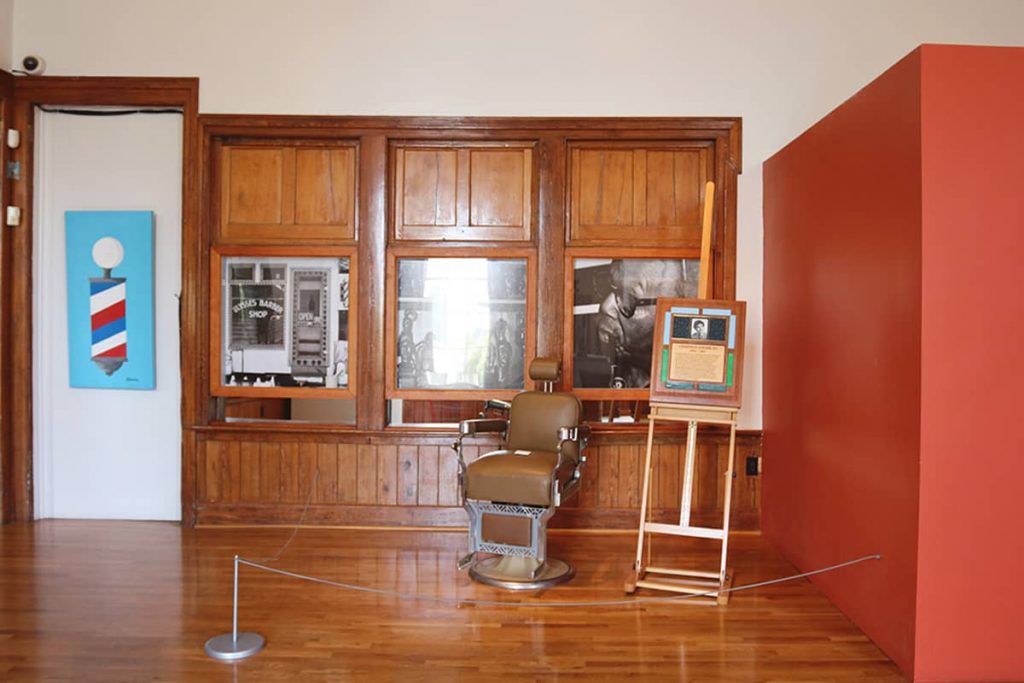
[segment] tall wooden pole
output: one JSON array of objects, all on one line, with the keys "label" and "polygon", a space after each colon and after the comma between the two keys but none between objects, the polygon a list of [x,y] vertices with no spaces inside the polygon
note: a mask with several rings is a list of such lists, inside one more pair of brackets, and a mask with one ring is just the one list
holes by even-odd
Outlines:
[{"label": "tall wooden pole", "polygon": [[701,250],[699,274],[698,299],[708,299],[709,291],[711,265],[712,219],[714,202],[715,184],[711,181],[706,182],[703,204],[703,211],[701,241]]}]

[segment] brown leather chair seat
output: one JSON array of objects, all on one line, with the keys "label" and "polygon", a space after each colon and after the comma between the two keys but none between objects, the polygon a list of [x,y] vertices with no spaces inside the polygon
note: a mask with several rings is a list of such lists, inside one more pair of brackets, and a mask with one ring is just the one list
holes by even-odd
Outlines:
[{"label": "brown leather chair seat", "polygon": [[[467,465],[466,486],[466,497],[474,499],[546,507],[552,505],[551,477],[558,459],[557,453],[548,451],[522,451],[500,450],[486,455]],[[556,476],[563,485],[572,477],[576,461],[566,458]]]}]

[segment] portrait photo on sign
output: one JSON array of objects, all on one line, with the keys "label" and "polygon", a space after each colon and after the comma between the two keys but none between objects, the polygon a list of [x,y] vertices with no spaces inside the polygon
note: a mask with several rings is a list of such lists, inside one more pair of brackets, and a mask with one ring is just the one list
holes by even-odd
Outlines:
[{"label": "portrait photo on sign", "polygon": [[572,360],[574,388],[617,389],[641,389],[649,386],[655,321],[655,305],[658,297],[690,297],[696,295],[699,272],[699,259],[609,258],[577,258],[571,259],[573,280],[572,303]]},{"label": "portrait photo on sign", "polygon": [[225,387],[345,389],[349,384],[349,361],[350,259],[346,257],[314,257],[264,256],[255,254],[225,256],[222,263],[221,324],[221,385]]},{"label": "portrait photo on sign", "polygon": [[671,323],[672,327],[671,336],[675,339],[685,339],[704,340],[725,341],[728,328],[728,319],[723,317],[697,317],[681,315],[673,315]]}]

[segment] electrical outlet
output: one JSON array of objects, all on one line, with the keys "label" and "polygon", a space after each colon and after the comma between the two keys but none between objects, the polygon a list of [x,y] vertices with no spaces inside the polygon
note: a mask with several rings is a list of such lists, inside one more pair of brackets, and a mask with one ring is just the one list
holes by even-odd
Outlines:
[{"label": "electrical outlet", "polygon": [[757,455],[747,456],[745,463],[745,474],[748,476],[758,476],[760,472],[760,459]]}]

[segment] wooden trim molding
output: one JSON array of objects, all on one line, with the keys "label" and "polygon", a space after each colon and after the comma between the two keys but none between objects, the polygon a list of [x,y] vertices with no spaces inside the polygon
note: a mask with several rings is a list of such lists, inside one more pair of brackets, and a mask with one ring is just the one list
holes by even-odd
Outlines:
[{"label": "wooden trim molding", "polygon": [[[12,236],[7,228],[0,232],[0,522],[13,518],[13,513],[17,506],[14,491],[20,487],[15,479],[15,458],[11,440],[11,413],[14,403],[14,396],[8,384],[13,367],[14,356],[10,342],[10,328],[13,321],[10,297],[11,273],[11,254]],[[13,109],[14,78],[10,73],[0,70],[0,135],[10,127]],[[11,204],[14,181],[5,172],[0,175],[0,206]],[[7,170],[7,165],[13,156],[13,151],[5,144],[0,144],[0,169]]]},{"label": "wooden trim molding", "polygon": [[[206,309],[194,284],[202,280],[196,275],[204,262],[197,238],[198,214],[198,78],[36,77],[14,78],[13,126],[22,132],[20,145],[11,159],[20,163],[22,177],[13,184],[12,203],[22,208],[22,224],[10,231],[9,268],[2,271],[5,300],[0,312],[0,328],[8,331],[9,373],[0,387],[0,403],[7,419],[3,426],[3,437],[10,455],[9,477],[4,477],[3,522],[33,520],[32,464],[33,460],[32,390],[32,257],[34,150],[34,110],[36,106],[97,106],[178,107],[183,111],[181,356],[182,378],[181,419],[189,425],[206,410],[195,403],[201,395],[187,364],[200,355],[198,324]],[[188,525],[195,522],[190,513],[195,494],[194,438],[185,434],[181,469],[183,518]]]}]

